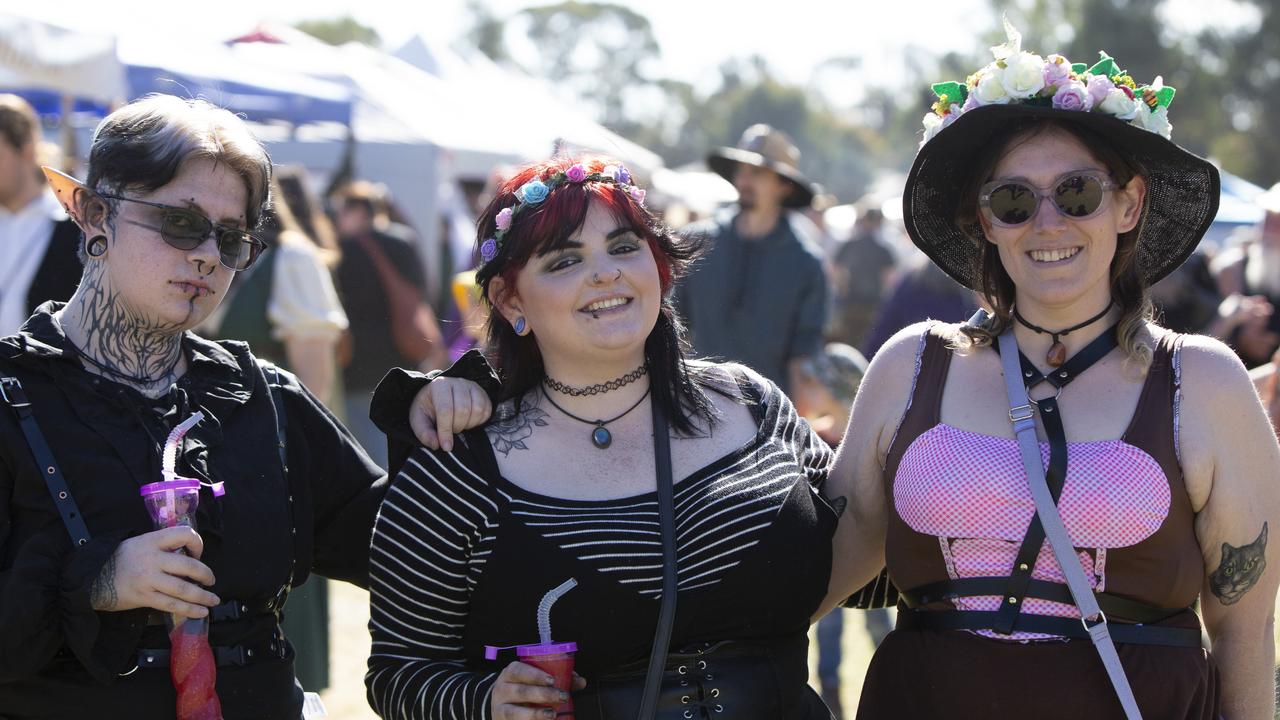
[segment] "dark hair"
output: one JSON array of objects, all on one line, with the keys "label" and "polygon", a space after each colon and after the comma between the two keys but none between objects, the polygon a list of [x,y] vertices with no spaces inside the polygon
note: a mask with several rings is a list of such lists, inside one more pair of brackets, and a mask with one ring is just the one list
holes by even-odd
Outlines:
[{"label": "dark hair", "polygon": [[320,250],[322,260],[329,269],[336,267],[341,258],[341,253],[334,230],[320,203],[308,187],[306,170],[300,166],[278,166],[273,177],[273,195],[276,201],[273,208],[281,208],[291,216],[299,231]]},{"label": "dark hair", "polygon": [[[657,264],[663,296],[657,322],[645,342],[645,358],[655,399],[662,406],[676,431],[689,436],[697,432],[695,417],[714,422],[712,406],[702,388],[716,383],[703,369],[688,366],[689,345],[670,296],[674,284],[702,252],[701,240],[678,237],[618,183],[604,182],[563,183],[555,187],[539,205],[523,208],[506,234],[496,257],[479,268],[475,278],[491,311],[487,325],[489,355],[502,381],[502,399],[518,399],[541,382],[545,373],[540,352],[533,336],[519,336],[494,307],[502,298],[490,299],[489,290],[494,277],[501,277],[505,284],[504,294],[514,288],[517,274],[533,257],[563,247],[584,223],[591,201],[600,203],[648,243]],[[546,179],[580,162],[589,174],[620,163],[607,157],[592,156],[579,158],[561,157],[522,167],[500,186],[477,222],[477,247],[496,233],[496,216],[502,209],[517,205],[516,191],[531,179]]]},{"label": "dark hair", "polygon": [[195,158],[206,158],[225,165],[242,179],[246,188],[246,223],[249,228],[256,228],[270,204],[271,161],[263,145],[252,134],[243,120],[230,112],[201,99],[185,100],[171,95],[153,94],[129,103],[107,116],[95,131],[90,152],[87,185],[90,189],[119,194],[128,189],[140,189],[148,193],[164,186],[176,176],[185,162]]},{"label": "dark hair", "polygon": [[[1094,158],[1104,165],[1117,185],[1124,188],[1135,176],[1145,176],[1144,170],[1134,157],[1124,152],[1103,134],[1078,123],[1034,118],[1012,123],[1006,131],[992,139],[975,156],[979,160],[962,184],[956,222],[979,248],[976,264],[976,275],[981,281],[982,293],[994,313],[985,325],[961,325],[962,347],[987,345],[1011,323],[1016,286],[1000,260],[998,248],[986,240],[978,218],[980,188],[991,179],[999,162],[1016,146],[1052,131],[1060,131],[1078,140]],[[1117,246],[1110,268],[1111,297],[1120,309],[1121,317],[1117,330],[1119,345],[1130,357],[1145,363],[1150,360],[1151,350],[1138,342],[1138,334],[1145,322],[1152,319],[1153,313],[1147,285],[1138,265],[1137,250],[1146,210],[1144,198],[1143,214],[1134,228],[1117,236]]]},{"label": "dark hair", "polygon": [[37,141],[40,135],[40,124],[37,114],[28,102],[19,96],[11,94],[0,94],[0,137],[16,150],[20,150]]}]

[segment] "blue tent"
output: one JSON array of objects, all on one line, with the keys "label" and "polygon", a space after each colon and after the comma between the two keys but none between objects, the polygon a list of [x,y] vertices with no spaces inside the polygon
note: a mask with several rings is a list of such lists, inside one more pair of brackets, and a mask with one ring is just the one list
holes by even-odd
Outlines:
[{"label": "blue tent", "polygon": [[1220,170],[1221,190],[1219,209],[1211,226],[1206,234],[1204,242],[1215,247],[1220,247],[1226,244],[1230,236],[1238,229],[1255,225],[1262,221],[1264,212],[1256,203],[1257,197],[1263,193],[1264,189],[1228,172]]}]

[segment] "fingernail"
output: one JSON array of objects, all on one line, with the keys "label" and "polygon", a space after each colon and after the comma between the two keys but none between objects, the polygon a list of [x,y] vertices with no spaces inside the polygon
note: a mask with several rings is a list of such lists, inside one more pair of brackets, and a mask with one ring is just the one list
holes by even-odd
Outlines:
[{"label": "fingernail", "polygon": [[569,702],[570,698],[570,694],[566,692],[559,692],[559,702],[562,704]]},{"label": "fingernail", "polygon": [[552,709],[546,709],[542,711],[542,716],[550,720],[554,720],[556,716],[556,711]]},{"label": "fingernail", "polygon": [[553,686],[555,682],[555,678],[549,675],[545,675],[543,680],[543,684],[547,686]]}]

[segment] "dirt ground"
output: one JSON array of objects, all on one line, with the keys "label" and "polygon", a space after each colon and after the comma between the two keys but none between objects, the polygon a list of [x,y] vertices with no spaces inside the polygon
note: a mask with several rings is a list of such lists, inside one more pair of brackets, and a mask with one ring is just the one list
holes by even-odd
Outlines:
[{"label": "dirt ground", "polygon": [[[366,701],[363,681],[370,644],[367,628],[368,614],[368,593],[347,583],[333,582],[330,586],[331,674],[333,686],[321,694],[329,717],[335,720],[377,720]],[[841,670],[842,687],[841,692],[846,717],[852,717],[861,689],[861,682],[872,653],[870,641],[864,629],[860,613],[848,610],[843,637],[844,655]],[[811,677],[815,677],[813,648],[816,644],[811,640]]]}]

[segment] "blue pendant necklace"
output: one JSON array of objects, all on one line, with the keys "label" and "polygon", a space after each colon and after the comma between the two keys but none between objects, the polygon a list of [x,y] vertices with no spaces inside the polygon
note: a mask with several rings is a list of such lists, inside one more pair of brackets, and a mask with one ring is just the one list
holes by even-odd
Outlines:
[{"label": "blue pendant necklace", "polygon": [[591,436],[591,442],[599,449],[607,449],[612,444],[612,436],[606,425],[625,416],[635,409],[649,394],[651,388],[647,388],[640,398],[631,406],[613,418],[592,420],[580,417],[569,412],[557,404],[546,391],[544,386],[541,390],[544,396],[555,408],[565,415],[580,422],[594,426]]}]

